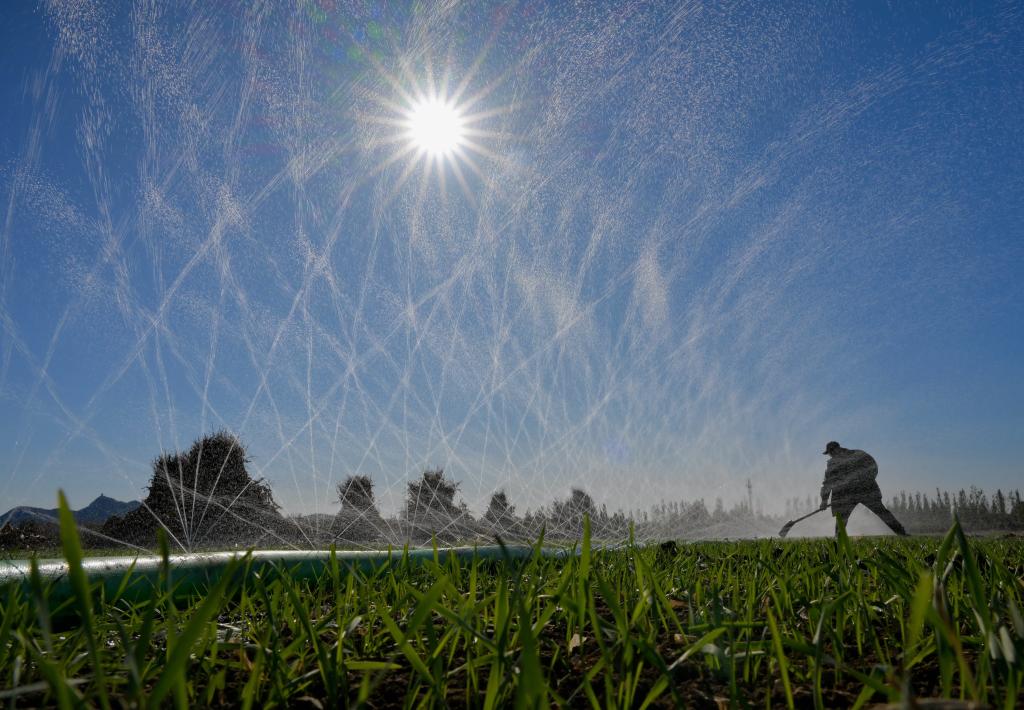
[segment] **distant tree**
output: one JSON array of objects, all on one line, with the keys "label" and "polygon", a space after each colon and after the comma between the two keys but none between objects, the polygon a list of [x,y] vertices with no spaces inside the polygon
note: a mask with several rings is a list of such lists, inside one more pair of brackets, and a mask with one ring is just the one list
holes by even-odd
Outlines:
[{"label": "distant tree", "polygon": [[332,536],[341,544],[352,542],[359,543],[387,539],[386,526],[376,506],[373,489],[373,483],[368,475],[351,475],[338,485],[337,490],[341,507],[333,522]]},{"label": "distant tree", "polygon": [[269,486],[264,480],[252,478],[245,465],[249,460],[239,439],[225,430],[199,438],[186,453],[163,453],[155,459],[148,493],[141,506],[122,517],[113,517],[101,528],[104,535],[134,544],[149,546],[155,543],[157,528],[164,528],[173,541],[186,548],[227,543],[252,545],[267,537],[281,534],[283,521]]},{"label": "distant tree", "polygon": [[592,498],[586,491],[578,488],[572,488],[568,499],[564,501],[553,501],[549,518],[551,536],[573,539],[582,535],[584,515],[589,516],[592,522],[592,531],[594,527],[594,522],[597,518],[597,510]]},{"label": "distant tree", "polygon": [[542,530],[546,530],[546,517],[542,508],[535,512],[528,509],[524,515],[522,521],[522,529],[525,537],[530,540],[538,538]]},{"label": "distant tree", "polygon": [[458,514],[459,509],[454,500],[459,484],[446,478],[442,468],[433,470],[429,469],[423,472],[421,479],[409,483],[406,509],[408,517],[414,517],[427,512],[454,515]]},{"label": "distant tree", "polygon": [[1012,495],[1010,509],[1011,525],[1018,529],[1024,526],[1024,502],[1019,491],[1016,489]]},{"label": "distant tree", "polygon": [[515,527],[519,522],[515,515],[515,506],[510,504],[504,490],[499,490],[492,495],[487,509],[483,517],[483,521],[490,525],[494,529],[499,531]]},{"label": "distant tree", "polygon": [[691,525],[698,527],[703,527],[709,523],[711,516],[706,506],[704,499],[700,498],[688,507],[688,517]]},{"label": "distant tree", "polygon": [[350,506],[361,510],[375,505],[373,489],[373,483],[369,476],[363,475],[351,475],[338,485],[337,489],[340,503],[343,507]]},{"label": "distant tree", "polygon": [[997,489],[992,501],[992,512],[996,515],[1005,516],[1007,512],[1006,500],[1001,490],[1002,489]]},{"label": "distant tree", "polygon": [[473,519],[464,503],[456,504],[455,497],[459,484],[447,478],[442,468],[425,470],[420,479],[408,483],[407,501],[402,516],[410,538],[416,541],[427,541],[433,538],[449,542],[463,541],[480,536],[481,532],[479,527]]}]

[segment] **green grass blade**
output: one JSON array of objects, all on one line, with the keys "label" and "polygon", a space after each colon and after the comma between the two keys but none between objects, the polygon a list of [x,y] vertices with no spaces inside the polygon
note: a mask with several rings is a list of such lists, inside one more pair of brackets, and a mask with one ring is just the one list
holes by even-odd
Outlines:
[{"label": "green grass blade", "polygon": [[220,610],[223,597],[231,581],[235,567],[232,563],[225,569],[217,583],[213,586],[195,609],[183,630],[173,638],[173,645],[169,642],[169,653],[166,663],[150,693],[148,705],[152,708],[158,708],[174,685],[184,681],[194,647],[205,631],[208,623]]},{"label": "green grass blade", "polygon": [[519,658],[519,672],[515,706],[519,710],[549,707],[547,696],[547,685],[541,667],[539,651],[537,641],[533,633],[531,618],[525,602],[524,595],[520,594],[517,598],[518,616],[518,634],[521,646]]},{"label": "green grass blade", "polygon": [[75,520],[62,489],[58,493],[58,513],[60,525],[60,536],[64,554],[68,567],[68,576],[81,617],[89,655],[95,677],[95,683],[101,707],[106,708],[110,707],[103,659],[98,641],[93,615],[92,597],[89,583],[82,565],[83,555]]},{"label": "green grass blade", "polygon": [[[21,638],[21,645],[26,649],[48,684],[57,701],[57,706],[62,710],[71,710],[75,705],[72,700],[73,690],[59,667],[42,653],[28,640]],[[11,707],[14,707],[15,699],[11,699]]]},{"label": "green grass blade", "polygon": [[424,661],[408,641],[405,635],[387,612],[383,611],[380,616],[382,622],[395,641],[399,649],[409,662],[415,671],[432,687],[437,685],[436,681]]},{"label": "green grass blade", "polygon": [[789,676],[788,665],[787,659],[783,648],[782,639],[775,617],[770,606],[766,610],[767,618],[771,633],[773,643],[773,647],[781,676],[786,699],[786,703],[789,710],[794,710],[794,703],[792,689]]},{"label": "green grass blade", "polygon": [[904,647],[905,670],[909,670],[914,663],[906,663],[906,659],[910,658],[915,651],[922,636],[926,615],[932,600],[934,585],[934,580],[931,574],[922,571],[911,602],[910,617],[907,640]]}]

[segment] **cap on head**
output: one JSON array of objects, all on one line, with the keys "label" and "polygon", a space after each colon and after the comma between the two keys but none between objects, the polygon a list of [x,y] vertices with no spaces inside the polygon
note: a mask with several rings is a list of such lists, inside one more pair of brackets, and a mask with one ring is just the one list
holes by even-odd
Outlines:
[{"label": "cap on head", "polygon": [[831,455],[835,451],[841,448],[839,443],[835,441],[831,441],[826,444],[825,451],[822,453],[825,455]]}]

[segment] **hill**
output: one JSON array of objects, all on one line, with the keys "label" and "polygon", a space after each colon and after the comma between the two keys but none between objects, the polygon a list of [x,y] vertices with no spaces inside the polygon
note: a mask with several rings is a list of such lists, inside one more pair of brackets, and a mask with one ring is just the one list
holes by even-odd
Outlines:
[{"label": "hill", "polygon": [[[101,494],[85,507],[79,510],[73,511],[74,519],[81,524],[101,524],[114,515],[122,515],[135,509],[140,505],[139,501],[122,502]],[[29,521],[42,522],[57,522],[57,508],[47,509],[25,506],[18,506],[0,515],[0,527],[10,524],[14,526],[19,526]]]}]

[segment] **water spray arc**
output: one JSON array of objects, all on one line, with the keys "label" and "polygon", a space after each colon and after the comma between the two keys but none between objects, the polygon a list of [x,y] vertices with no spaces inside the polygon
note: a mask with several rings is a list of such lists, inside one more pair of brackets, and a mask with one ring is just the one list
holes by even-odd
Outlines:
[{"label": "water spray arc", "polygon": [[[123,501],[143,496],[152,455],[187,450],[190,439],[223,428],[250,446],[252,485],[233,487],[231,475],[196,478],[204,456],[165,460],[163,507],[177,549],[200,550],[233,519],[219,495],[237,495],[252,526],[276,529],[277,517],[259,511],[259,485],[271,486],[282,516],[301,521],[300,547],[315,548],[337,512],[336,485],[352,474],[372,479],[380,521],[400,516],[409,484],[424,470],[443,467],[476,520],[501,489],[524,517],[584,489],[599,510],[647,513],[661,501],[701,502],[693,516],[742,503],[771,512],[818,476],[810,452],[819,440],[871,420],[863,440],[877,451],[923,450],[936,442],[892,440],[942,410],[951,430],[998,430],[1015,416],[1016,395],[984,402],[985,424],[963,407],[934,407],[962,396],[947,375],[979,342],[999,353],[988,367],[970,368],[971,393],[1020,380],[1005,324],[1019,321],[1020,164],[1018,147],[1020,11],[1011,6],[949,12],[938,6],[910,32],[899,10],[862,5],[834,14],[810,3],[716,8],[666,2],[582,6],[553,2],[495,8],[485,3],[296,3],[172,5],[142,2],[100,10],[102,3],[50,3],[19,18],[25,39],[0,66],[5,137],[0,152],[0,501],[38,507],[60,486],[82,501],[102,490]],[[867,384],[883,383],[894,408],[879,407]],[[863,26],[878,29],[869,45],[849,41]],[[932,364],[900,378],[898,363]]]}]

